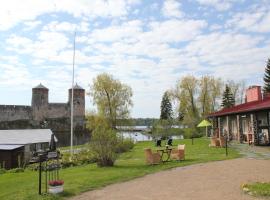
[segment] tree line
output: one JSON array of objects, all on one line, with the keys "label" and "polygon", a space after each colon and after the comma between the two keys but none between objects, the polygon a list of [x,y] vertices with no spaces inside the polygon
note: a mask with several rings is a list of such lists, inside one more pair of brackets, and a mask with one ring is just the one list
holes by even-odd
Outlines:
[{"label": "tree line", "polygon": [[[145,120],[139,119],[136,122],[147,124],[152,123],[154,132],[166,132],[171,127],[172,123],[179,122],[192,128],[195,128],[201,119],[206,118],[208,114],[222,108],[227,108],[244,102],[244,96],[246,85],[244,81],[232,81],[234,80],[225,81],[220,78],[216,78],[213,76],[208,76],[196,77],[192,75],[188,75],[179,79],[174,87],[164,92],[161,102],[160,110],[161,112],[159,121],[150,119]],[[97,112],[88,114],[88,126],[92,131],[92,144],[98,144],[96,152],[107,152],[101,148],[108,147],[113,150],[116,140],[112,135],[116,135],[115,131],[118,125],[124,125],[130,123],[130,110],[133,105],[132,99],[133,93],[131,87],[121,82],[108,73],[102,73],[95,78],[92,83],[89,95],[92,97],[94,105],[97,107]],[[269,58],[265,69],[264,82],[264,93],[270,93],[270,60]],[[108,151],[111,153],[99,158],[100,165],[113,165],[114,159],[114,152]],[[176,106],[174,109],[172,105],[173,101]]]}]

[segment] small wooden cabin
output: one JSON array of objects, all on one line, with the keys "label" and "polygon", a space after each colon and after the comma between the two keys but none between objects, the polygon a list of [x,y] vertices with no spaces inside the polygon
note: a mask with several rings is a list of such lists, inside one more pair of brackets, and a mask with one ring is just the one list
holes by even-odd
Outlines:
[{"label": "small wooden cabin", "polygon": [[212,120],[214,130],[218,137],[228,135],[231,139],[236,140],[242,143],[252,143],[256,145],[270,145],[270,100],[269,96],[262,96],[261,90],[261,86],[250,86],[246,91],[246,102],[242,104],[234,106],[230,108],[226,108],[210,114],[208,117]]},{"label": "small wooden cabin", "polygon": [[[49,148],[49,144],[51,140],[52,131],[49,129],[25,129],[21,130],[0,130],[0,166],[7,169],[19,167],[22,167],[23,165],[28,163],[34,153],[39,150],[45,150]],[[57,141],[56,137],[54,141]]]}]

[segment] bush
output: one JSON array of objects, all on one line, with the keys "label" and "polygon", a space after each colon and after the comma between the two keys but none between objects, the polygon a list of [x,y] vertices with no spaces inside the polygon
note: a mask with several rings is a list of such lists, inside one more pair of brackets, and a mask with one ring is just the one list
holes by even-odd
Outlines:
[{"label": "bush", "polygon": [[97,160],[97,165],[101,167],[108,166],[113,166],[116,159],[116,154],[117,138],[116,131],[112,130],[108,126],[99,124],[94,130],[93,129],[90,145],[91,150],[94,152]]},{"label": "bush", "polygon": [[115,152],[118,153],[122,153],[126,152],[130,150],[134,147],[134,143],[133,140],[129,139],[123,139],[119,138],[118,141],[118,143],[117,143]]},{"label": "bush", "polygon": [[0,168],[0,175],[6,173],[6,169],[2,168]]},{"label": "bush", "polygon": [[96,162],[96,159],[94,154],[88,149],[83,149],[77,153],[73,154],[73,158],[71,160],[70,157],[71,157],[70,152],[62,154],[61,163],[62,167],[65,168],[73,166],[77,166],[85,164],[93,163]]},{"label": "bush", "polygon": [[97,163],[97,165],[102,167],[105,166],[113,166],[117,156],[116,152],[116,148],[118,141],[117,134],[115,130],[114,130],[110,127],[110,123],[104,117],[96,115],[96,116],[91,117],[94,118],[88,121],[88,127],[92,129],[92,135],[90,143],[90,148],[93,153],[94,153]]},{"label": "bush", "polygon": [[24,169],[22,168],[16,168],[8,170],[9,173],[19,173],[24,172]]}]

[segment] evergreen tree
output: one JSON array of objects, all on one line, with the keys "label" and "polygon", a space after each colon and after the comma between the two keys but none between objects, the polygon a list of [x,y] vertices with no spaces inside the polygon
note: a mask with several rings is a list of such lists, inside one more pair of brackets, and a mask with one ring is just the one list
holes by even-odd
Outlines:
[{"label": "evergreen tree", "polygon": [[168,120],[172,119],[172,104],[171,104],[168,92],[165,92],[162,98],[161,107],[161,112],[160,119],[163,120]]},{"label": "evergreen tree", "polygon": [[223,97],[221,106],[224,108],[229,108],[235,105],[235,98],[234,100],[233,95],[229,86],[226,84],[225,90],[223,94]]},{"label": "evergreen tree", "polygon": [[270,93],[270,60],[269,58],[265,69],[264,80],[264,87],[263,89],[264,93]]}]

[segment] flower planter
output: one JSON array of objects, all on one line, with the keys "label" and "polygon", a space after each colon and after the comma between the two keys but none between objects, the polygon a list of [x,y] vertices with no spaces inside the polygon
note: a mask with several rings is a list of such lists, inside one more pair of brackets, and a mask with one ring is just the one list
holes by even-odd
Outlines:
[{"label": "flower planter", "polygon": [[63,192],[63,185],[59,185],[57,186],[49,186],[49,193],[53,194],[57,194]]}]

